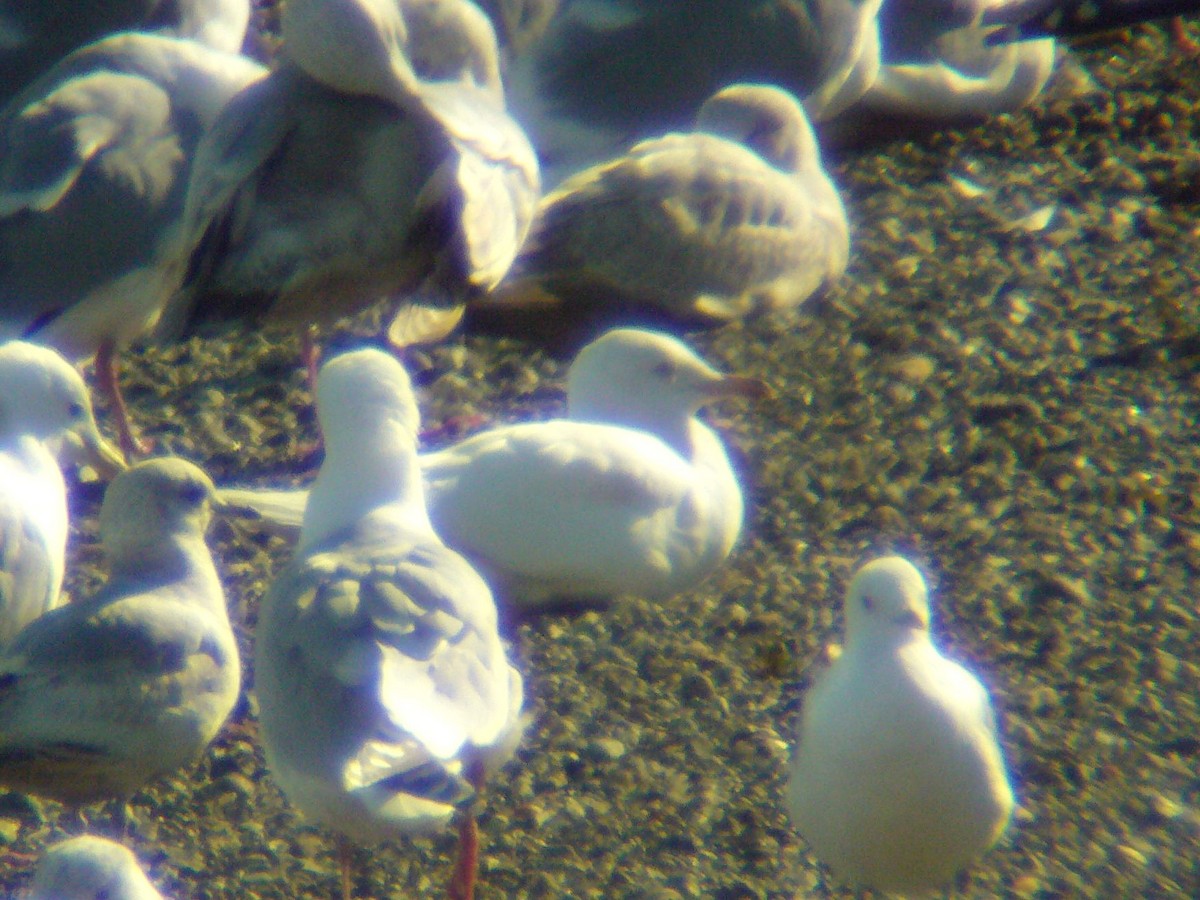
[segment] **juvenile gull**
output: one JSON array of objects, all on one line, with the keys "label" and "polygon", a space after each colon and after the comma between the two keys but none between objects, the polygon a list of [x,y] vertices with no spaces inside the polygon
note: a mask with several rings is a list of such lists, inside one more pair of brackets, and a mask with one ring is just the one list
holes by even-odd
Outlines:
[{"label": "juvenile gull", "polygon": [[575,317],[589,321],[651,311],[691,323],[719,323],[753,313],[794,307],[844,272],[850,251],[846,214],[836,188],[822,166],[818,146],[804,109],[791,93],[770,85],[736,84],[719,90],[700,107],[694,131],[669,134],[640,142],[620,156],[569,177],[541,201],[537,222],[504,284],[475,305],[481,315],[502,318],[506,307],[557,305],[542,312],[557,322]]},{"label": "juvenile gull", "polygon": [[0,655],[0,784],[74,805],[128,795],[145,783],[195,760],[215,736],[237,700],[240,680],[239,658],[219,578],[204,537],[215,487],[204,473],[185,460],[166,458],[143,462],[118,476],[108,488],[100,514],[100,534],[111,573],[107,585],[96,594],[50,611],[28,625]]},{"label": "juvenile gull", "polygon": [[163,900],[140,867],[134,854],[122,845],[97,836],[83,835],[58,842],[48,848],[39,863],[25,900]]},{"label": "juvenile gull", "polygon": [[125,467],[121,455],[102,438],[97,429],[87,388],[78,372],[54,350],[25,342],[0,342],[0,649],[7,645],[24,626],[59,603],[68,527],[66,488],[56,457],[68,448],[62,446],[65,439],[77,438],[86,456],[108,473]]},{"label": "juvenile gull", "polygon": [[[338,356],[320,369],[316,405],[327,452],[307,508],[296,557],[279,575],[263,600],[257,632],[256,674],[263,744],[271,773],[289,799],[308,816],[341,834],[344,895],[349,896],[349,841],[368,844],[443,827],[479,785],[483,765],[499,765],[511,755],[521,734],[522,679],[507,659],[498,635],[496,608],[487,585],[464,559],[441,543],[427,516],[416,451],[419,415],[406,371],[393,357],[368,348]],[[474,817],[465,810],[454,897],[469,897],[476,869]]]},{"label": "juvenile gull", "polygon": [[[602,601],[624,592],[660,600],[692,586],[718,567],[730,553],[743,524],[743,494],[720,438],[694,415],[702,405],[730,396],[763,397],[768,387],[754,378],[720,374],[675,337],[646,329],[613,329],[582,349],[570,367],[567,388],[568,418],[496,427],[420,457],[431,519],[447,543],[475,561],[502,599],[521,607],[538,607],[564,600]],[[297,521],[305,508],[306,492],[231,490],[222,493],[232,504],[250,507],[284,530]]]},{"label": "juvenile gull", "polygon": [[983,684],[965,668],[941,655],[929,637],[930,611],[925,583],[917,568],[901,557],[885,557],[864,565],[852,579],[845,604],[846,637],[844,650],[806,695],[798,743],[792,761],[787,803],[795,825],[818,857],[843,879],[878,890],[906,894],[929,892],[945,884],[962,867],[997,840],[1011,817],[1014,801],[997,735],[992,705]]}]

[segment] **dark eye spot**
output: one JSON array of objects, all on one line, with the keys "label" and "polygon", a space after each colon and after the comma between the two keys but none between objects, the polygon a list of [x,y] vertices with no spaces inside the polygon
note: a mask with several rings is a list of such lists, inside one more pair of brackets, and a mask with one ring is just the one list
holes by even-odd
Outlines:
[{"label": "dark eye spot", "polygon": [[669,381],[675,377],[676,371],[675,365],[669,361],[664,361],[656,364],[653,368],[652,371],[655,376]]},{"label": "dark eye spot", "polygon": [[862,604],[865,611],[870,612],[874,609],[875,602],[874,598],[869,595],[863,595],[862,600]]},{"label": "dark eye spot", "polygon": [[205,501],[208,495],[208,491],[204,485],[196,483],[189,483],[182,487],[180,493],[180,497],[187,503],[191,505],[199,505]]},{"label": "dark eye spot", "polygon": [[72,402],[68,404],[67,409],[69,417],[73,419],[78,419],[84,416],[84,405],[78,402]]}]

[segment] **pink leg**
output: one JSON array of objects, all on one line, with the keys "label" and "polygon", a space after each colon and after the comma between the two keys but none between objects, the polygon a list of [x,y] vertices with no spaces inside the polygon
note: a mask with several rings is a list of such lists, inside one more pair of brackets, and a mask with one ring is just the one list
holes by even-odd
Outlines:
[{"label": "pink leg", "polygon": [[113,341],[105,340],[98,349],[95,359],[96,376],[99,387],[109,397],[115,415],[120,447],[127,458],[146,455],[150,448],[134,436],[131,425],[128,410],[119,386],[116,361],[116,349]]},{"label": "pink leg", "polygon": [[351,900],[351,869],[353,861],[353,848],[345,838],[338,836],[338,855],[340,868],[342,900]]},{"label": "pink leg", "polygon": [[[448,894],[449,900],[472,900],[477,879],[479,852],[479,837],[478,826],[472,806],[462,812],[459,827],[459,851],[453,876],[449,886]],[[482,791],[484,780],[484,767],[481,759],[473,756],[466,762],[466,776],[468,781],[475,789],[477,794]]]},{"label": "pink leg", "polygon": [[316,393],[316,387],[320,358],[320,352],[316,344],[315,329],[311,326],[303,326],[301,333],[301,363],[305,367],[309,390],[315,399]]},{"label": "pink leg", "polygon": [[1200,54],[1200,45],[1189,36],[1182,18],[1177,16],[1170,19],[1170,33],[1172,41],[1178,51],[1188,55],[1195,55]]}]

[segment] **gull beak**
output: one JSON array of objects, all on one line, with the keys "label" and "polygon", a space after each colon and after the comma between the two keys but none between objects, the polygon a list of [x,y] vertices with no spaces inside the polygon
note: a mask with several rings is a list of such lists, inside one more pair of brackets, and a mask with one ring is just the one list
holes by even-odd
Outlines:
[{"label": "gull beak", "polygon": [[917,610],[911,609],[905,609],[894,617],[893,622],[900,627],[923,631],[929,629],[929,622]]},{"label": "gull beak", "polygon": [[78,439],[78,446],[73,441],[69,444],[77,450],[76,458],[81,462],[90,465],[103,480],[109,480],[129,468],[123,453],[114,445],[105,439],[94,426],[75,432]]},{"label": "gull beak", "polygon": [[224,496],[224,492],[218,489],[211,502],[213,511],[227,518],[254,521],[259,521],[263,519],[261,511],[249,505],[230,501]]},{"label": "gull beak", "polygon": [[705,393],[707,398],[713,400],[727,397],[738,396],[753,399],[768,399],[774,397],[774,391],[766,382],[752,377],[732,374],[722,376],[709,385]]}]

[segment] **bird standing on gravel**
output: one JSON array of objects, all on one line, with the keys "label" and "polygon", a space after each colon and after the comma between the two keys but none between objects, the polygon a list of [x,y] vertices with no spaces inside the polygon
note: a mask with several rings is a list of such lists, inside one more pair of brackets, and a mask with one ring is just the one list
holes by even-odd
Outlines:
[{"label": "bird standing on gravel", "polygon": [[252,60],[189,40],[142,33],[122,33],[74,51],[13,98],[0,114],[0,333],[23,336],[53,346],[75,361],[96,357],[97,380],[113,401],[123,449],[130,455],[138,448],[117,383],[115,353],[150,330],[168,297],[190,166],[201,135],[233,95],[267,71]]},{"label": "bird standing on gravel", "polygon": [[[307,815],[340,833],[343,897],[350,895],[350,842],[371,843],[443,827],[481,785],[483,769],[511,757],[522,732],[522,677],[508,662],[498,634],[496,608],[488,587],[465,560],[440,542],[426,512],[416,450],[419,414],[404,367],[382,351],[366,349],[337,356],[318,375],[317,410],[327,454],[309,500],[296,558],[276,579],[263,601],[257,630],[256,675],[263,743],[270,771],[287,797]],[[472,812],[462,810],[459,860],[451,890],[454,898],[469,898],[474,885],[478,839]]]},{"label": "bird standing on gravel", "polygon": [[[490,288],[504,276],[527,232],[541,190],[536,157],[522,130],[505,111],[495,36],[485,15],[467,0],[297,0],[283,6],[281,64],[269,77],[234,97],[199,148],[188,191],[183,254],[175,292],[157,328],[160,339],[179,337],[208,319],[267,319],[307,328],[359,310],[386,297],[426,286],[433,293],[454,295]],[[310,375],[316,375],[312,346],[305,346]]]},{"label": "bird standing on gravel", "polygon": [[919,571],[903,557],[886,557],[864,565],[851,581],[845,605],[846,637],[844,649],[805,697],[799,739],[792,760],[787,802],[794,824],[818,857],[840,877],[867,888],[904,894],[928,892],[945,884],[955,873],[999,838],[1013,813],[1014,799],[997,736],[993,710],[986,689],[972,673],[941,655],[929,637],[930,611],[925,583]]},{"label": "bird standing on gravel", "polygon": [[121,456],[98,432],[87,388],[78,372],[54,350],[25,342],[12,341],[0,344],[0,649],[9,643],[23,627],[58,604],[64,572],[68,524],[66,487],[57,457],[67,451],[63,441],[77,439],[87,459],[110,475],[126,466]]}]

